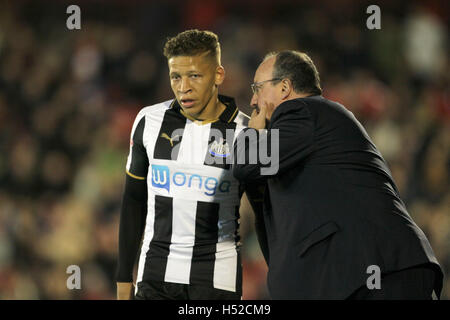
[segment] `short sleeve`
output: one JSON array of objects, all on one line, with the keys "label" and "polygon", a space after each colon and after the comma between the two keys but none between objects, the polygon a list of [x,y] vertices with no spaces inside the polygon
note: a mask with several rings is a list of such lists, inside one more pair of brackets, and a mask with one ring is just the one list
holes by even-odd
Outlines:
[{"label": "short sleeve", "polygon": [[136,179],[142,180],[146,179],[148,171],[149,162],[147,154],[146,149],[143,142],[144,141],[143,137],[145,130],[145,122],[146,118],[144,114],[139,113],[135,119],[131,133],[130,144],[130,149],[127,160],[126,169],[127,174],[132,177]]}]

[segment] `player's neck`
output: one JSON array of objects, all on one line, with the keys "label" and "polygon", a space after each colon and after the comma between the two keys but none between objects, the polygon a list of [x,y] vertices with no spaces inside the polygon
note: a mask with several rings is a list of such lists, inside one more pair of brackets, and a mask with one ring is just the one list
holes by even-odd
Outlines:
[{"label": "player's neck", "polygon": [[214,94],[209,101],[207,105],[199,114],[195,116],[196,120],[201,121],[212,121],[217,120],[222,113],[226,108],[226,106],[221,102],[220,101],[218,97],[218,94]]}]

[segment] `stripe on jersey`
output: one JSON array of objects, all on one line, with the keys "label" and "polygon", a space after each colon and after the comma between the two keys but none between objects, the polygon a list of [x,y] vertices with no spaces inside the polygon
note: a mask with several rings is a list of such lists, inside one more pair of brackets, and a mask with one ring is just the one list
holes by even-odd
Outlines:
[{"label": "stripe on jersey", "polygon": [[[213,284],[215,288],[224,290],[235,291],[240,289],[240,282],[241,266],[239,260],[239,254],[237,251],[240,245],[238,232],[239,224],[236,218],[236,214],[239,214],[239,206],[221,206],[219,213],[219,235],[216,253],[216,260],[214,268],[214,279]],[[234,272],[230,272],[230,270],[235,270]]]},{"label": "stripe on jersey", "polygon": [[237,251],[237,257],[236,276],[236,292],[242,295],[242,264],[240,248],[238,248]]},{"label": "stripe on jersey", "polygon": [[234,210],[235,218],[235,240],[240,246],[240,234],[239,232],[240,228],[240,224],[239,220],[240,216],[239,205],[237,206],[235,206],[235,212]]},{"label": "stripe on jersey", "polygon": [[[183,134],[181,132],[184,128],[186,124],[186,118],[184,117],[178,112],[172,108],[165,112],[164,116],[158,136],[156,142],[153,155],[154,159],[177,160],[179,148],[175,146],[181,143]],[[176,129],[181,129],[179,134],[174,134]]]},{"label": "stripe on jersey", "polygon": [[[228,141],[226,134],[227,129],[235,130],[237,124],[233,122],[225,125],[221,122],[216,122],[211,124],[210,134],[208,142],[208,149],[206,153],[205,158],[204,165],[212,166],[217,167],[223,169],[229,170],[232,164],[227,164],[227,157],[231,157],[231,151],[233,147],[234,135],[231,137],[232,141]],[[217,146],[227,146],[229,156],[226,156],[224,148],[218,152]],[[217,137],[213,136],[215,131],[220,131],[222,140],[216,141]]]},{"label": "stripe on jersey", "polygon": [[[167,260],[172,234],[172,228],[173,212],[172,208],[173,199],[170,197],[166,197],[158,195],[155,195],[155,201],[154,230],[152,239],[149,246],[149,250],[147,251],[146,264],[145,269],[147,269],[151,272],[145,272],[143,278],[144,281],[149,280],[153,280],[164,281],[164,275],[166,270]],[[150,274],[157,275],[160,279],[149,278],[145,277]]]},{"label": "stripe on jersey", "polygon": [[197,205],[197,201],[194,200],[190,201],[174,198],[173,203],[172,233],[170,249],[170,253],[168,257],[165,279],[166,282],[171,282],[188,284],[189,282],[191,267],[191,260],[193,248],[195,241],[195,224]]},{"label": "stripe on jersey", "polygon": [[186,120],[186,124],[184,128],[184,135],[183,140],[179,146],[177,161],[179,163],[191,165],[194,164],[202,165],[204,162],[204,154],[207,152],[208,144],[207,145],[210,129],[211,124],[199,125],[194,122],[190,120]]},{"label": "stripe on jersey", "polygon": [[197,201],[197,211],[195,225],[195,243],[192,256],[191,270],[190,283],[210,285],[213,283],[214,275],[214,269],[216,249],[218,238],[219,203]]},{"label": "stripe on jersey", "polygon": [[214,274],[213,281],[213,287],[217,289],[232,291],[240,293],[240,287],[238,284],[241,279],[238,279],[240,274],[239,255],[237,251],[236,245],[234,241],[218,242],[217,245],[217,250],[215,254]]},{"label": "stripe on jersey", "polygon": [[240,223],[239,221],[240,215],[239,206],[235,206],[235,218],[236,216],[235,225],[236,226],[235,233],[235,238],[237,250],[237,255],[236,276],[236,288],[240,292],[237,292],[242,294],[241,288],[242,290],[242,266],[240,250],[241,245],[240,240],[240,226],[239,228]]}]

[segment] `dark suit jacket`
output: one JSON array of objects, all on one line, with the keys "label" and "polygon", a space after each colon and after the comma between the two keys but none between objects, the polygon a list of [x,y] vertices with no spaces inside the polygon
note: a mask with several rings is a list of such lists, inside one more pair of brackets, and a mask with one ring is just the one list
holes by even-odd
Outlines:
[{"label": "dark suit jacket", "polygon": [[[271,139],[271,129],[279,129],[279,171],[271,176],[261,175],[261,164],[234,164],[233,168],[235,177],[244,182],[266,184],[263,218],[267,236],[267,244],[261,244],[269,267],[267,282],[272,299],[344,299],[358,288],[364,285],[373,272],[368,273],[368,266],[377,265],[383,274],[422,264],[431,263],[437,274],[435,290],[439,294],[442,287],[442,272],[426,236],[410,217],[401,199],[386,163],[362,126],[350,111],[340,104],[328,100],[319,95],[287,101],[281,104],[272,115],[267,136],[258,135],[258,139],[265,143]],[[250,143],[235,143],[234,154],[236,163],[237,155],[248,152]],[[244,131],[236,140],[243,142]],[[269,143],[272,152],[276,146]]]}]

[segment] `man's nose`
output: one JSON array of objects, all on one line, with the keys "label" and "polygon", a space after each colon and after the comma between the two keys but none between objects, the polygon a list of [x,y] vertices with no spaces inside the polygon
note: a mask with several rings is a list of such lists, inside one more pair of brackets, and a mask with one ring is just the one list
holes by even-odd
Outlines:
[{"label": "man's nose", "polygon": [[256,94],[253,94],[252,98],[251,99],[250,105],[255,108],[257,107],[257,105],[258,99]]},{"label": "man's nose", "polygon": [[178,90],[182,93],[186,93],[187,92],[191,89],[190,87],[190,83],[188,78],[186,77],[182,77],[180,81],[180,85]]}]

